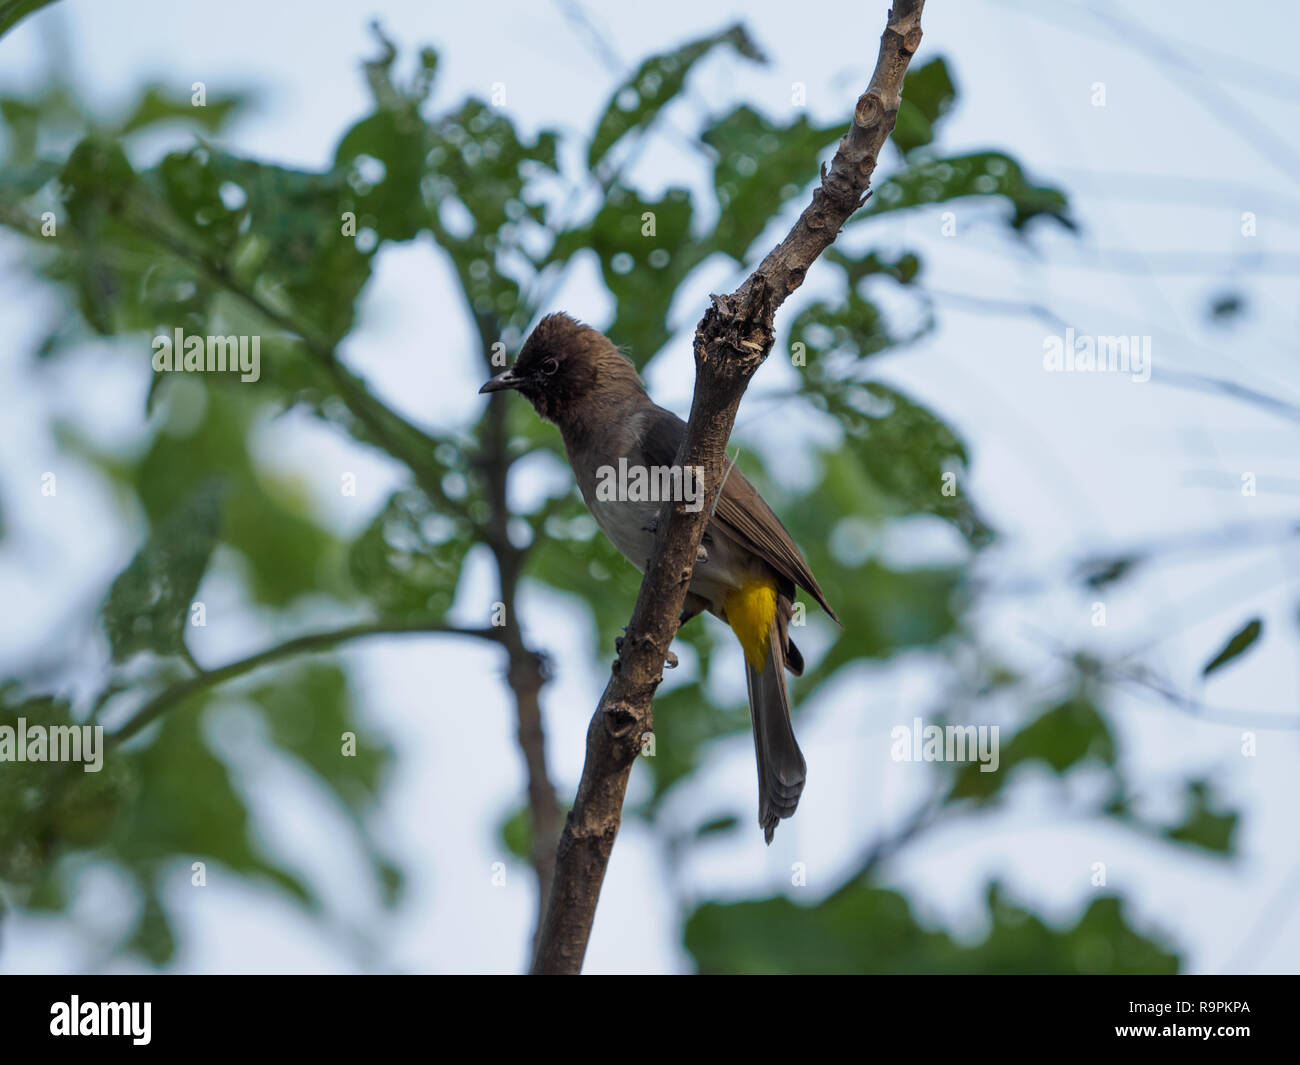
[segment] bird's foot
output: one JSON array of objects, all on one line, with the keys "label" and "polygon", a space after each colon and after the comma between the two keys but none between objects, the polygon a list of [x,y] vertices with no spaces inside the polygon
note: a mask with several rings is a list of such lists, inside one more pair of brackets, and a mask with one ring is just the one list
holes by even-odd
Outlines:
[{"label": "bird's foot", "polygon": [[[669,650],[666,654],[665,661],[665,667],[670,669],[675,668],[679,665],[679,659],[673,651]],[[618,636],[615,641],[616,653],[621,657],[622,650],[625,640],[625,636]],[[624,627],[624,633],[626,633],[626,627]]]},{"label": "bird's foot", "polygon": [[[653,534],[657,534],[660,522],[657,515],[648,520],[646,524],[642,526],[642,530]],[[697,550],[697,555],[696,560],[697,564],[707,563],[709,557],[707,549],[703,542]],[[649,559],[646,560],[646,568],[649,568]]]}]

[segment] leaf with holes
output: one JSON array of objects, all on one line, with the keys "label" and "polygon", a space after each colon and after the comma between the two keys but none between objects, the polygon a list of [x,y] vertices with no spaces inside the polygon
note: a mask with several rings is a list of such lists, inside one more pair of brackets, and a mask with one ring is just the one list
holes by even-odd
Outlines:
[{"label": "leaf with holes", "polygon": [[816,160],[820,151],[839,137],[844,125],[817,126],[803,116],[783,127],[772,122],[745,105],[740,107],[702,132],[702,140],[718,153],[714,168],[714,184],[719,206],[718,224],[710,240],[714,246],[739,261],[788,200],[800,193],[817,174]]},{"label": "leaf with holes", "polygon": [[654,56],[646,60],[635,73],[615,91],[599,121],[588,150],[588,167],[593,171],[613,146],[629,132],[648,127],[671,100],[677,96],[693,66],[712,51],[723,45],[729,46],[744,57],[757,62],[765,62],[763,55],[739,23],[724,31],[696,40],[672,52]]},{"label": "leaf with holes", "polygon": [[1036,185],[1029,181],[1018,163],[1002,152],[979,152],[968,155],[918,161],[890,176],[880,184],[867,207],[855,217],[855,222],[890,211],[914,208],[971,197],[1004,197],[1012,206],[1012,215],[1006,220],[1013,230],[1020,231],[1035,218],[1049,218],[1073,231],[1075,224],[1069,215],[1066,196],[1054,187]]},{"label": "leaf with holes", "polygon": [[220,521],[219,490],[214,482],[194,493],[156,529],[111,587],[102,614],[115,662],[122,662],[136,652],[147,650],[163,655],[179,652],[189,608],[199,585],[218,536]]}]

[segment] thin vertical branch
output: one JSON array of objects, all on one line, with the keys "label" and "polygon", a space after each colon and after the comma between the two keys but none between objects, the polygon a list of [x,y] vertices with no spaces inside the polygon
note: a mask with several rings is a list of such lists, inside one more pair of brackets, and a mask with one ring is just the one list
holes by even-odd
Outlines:
[{"label": "thin vertical branch", "polygon": [[[500,594],[506,621],[500,635],[508,656],[506,676],[515,704],[518,744],[524,757],[531,828],[530,861],[536,877],[538,906],[532,946],[536,950],[554,876],[556,848],[561,826],[560,807],[548,772],[539,693],[547,678],[543,657],[525,644],[517,617],[517,591],[526,551],[511,543],[508,527],[507,482],[512,461],[507,448],[506,406],[498,401],[489,403],[479,430],[480,451],[475,462],[484,479],[489,515],[484,534],[498,571]],[[492,346],[496,339],[492,322],[475,315],[485,363],[491,368]]]}]

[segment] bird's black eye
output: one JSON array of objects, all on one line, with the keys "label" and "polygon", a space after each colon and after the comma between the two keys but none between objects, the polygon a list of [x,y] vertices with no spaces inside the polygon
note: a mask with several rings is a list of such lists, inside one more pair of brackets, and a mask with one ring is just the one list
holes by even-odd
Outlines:
[{"label": "bird's black eye", "polygon": [[548,376],[555,374],[558,369],[559,364],[557,359],[553,357],[549,357],[542,362],[541,367],[542,373]]}]

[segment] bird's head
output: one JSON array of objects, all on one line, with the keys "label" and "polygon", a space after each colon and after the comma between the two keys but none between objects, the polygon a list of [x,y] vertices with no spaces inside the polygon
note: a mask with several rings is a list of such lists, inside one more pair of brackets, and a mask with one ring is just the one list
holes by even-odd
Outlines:
[{"label": "bird's head", "polygon": [[517,391],[530,401],[541,417],[561,424],[578,415],[592,416],[644,391],[635,368],[602,333],[563,313],[553,313],[543,318],[527,338],[513,366],[484,383],[479,394],[509,389]]}]

